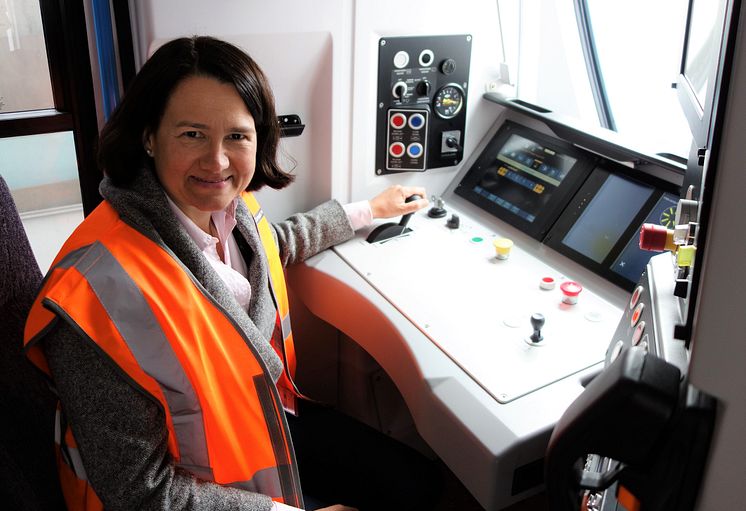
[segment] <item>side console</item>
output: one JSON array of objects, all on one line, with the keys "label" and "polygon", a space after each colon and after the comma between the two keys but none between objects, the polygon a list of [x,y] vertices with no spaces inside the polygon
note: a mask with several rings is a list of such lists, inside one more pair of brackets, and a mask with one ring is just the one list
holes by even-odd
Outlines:
[{"label": "side console", "polygon": [[694,508],[714,422],[715,402],[687,382],[688,351],[684,341],[673,338],[674,326],[683,320],[683,312],[674,293],[677,271],[674,256],[667,252],[652,258],[634,290],[607,351],[604,371],[590,383],[557,423],[548,447],[545,467],[547,490],[552,509],[594,511],[664,511],[686,511]]}]

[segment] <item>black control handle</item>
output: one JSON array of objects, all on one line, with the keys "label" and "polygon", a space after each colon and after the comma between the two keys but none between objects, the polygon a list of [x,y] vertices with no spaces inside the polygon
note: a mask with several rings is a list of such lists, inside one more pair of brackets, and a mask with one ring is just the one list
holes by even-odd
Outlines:
[{"label": "black control handle", "polygon": [[[412,230],[406,227],[413,213],[403,215],[398,224],[391,222],[379,225],[369,234],[366,240],[369,243],[381,242],[410,232]],[[408,203],[423,198],[419,195],[415,194],[406,198],[404,201]]]},{"label": "black control handle", "polygon": [[[414,213],[409,213],[404,215],[403,215],[400,221],[399,226],[406,227],[411,218]],[[405,199],[405,203],[409,203],[422,198],[419,194],[413,194]]]},{"label": "black control handle", "polygon": [[537,343],[543,340],[543,335],[542,337],[541,330],[545,323],[545,318],[543,314],[539,313],[535,313],[531,315],[530,321],[533,329],[533,333],[530,337],[532,342]]}]

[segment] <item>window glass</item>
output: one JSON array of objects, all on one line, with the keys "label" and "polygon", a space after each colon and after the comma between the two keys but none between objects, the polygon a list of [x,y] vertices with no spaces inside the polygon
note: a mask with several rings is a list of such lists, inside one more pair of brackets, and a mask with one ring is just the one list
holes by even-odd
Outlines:
[{"label": "window glass", "polygon": [[[583,122],[594,127],[599,125],[598,115],[587,74],[573,2],[565,0],[545,0],[539,1],[501,0],[502,27],[506,27],[513,23],[520,26],[516,51],[511,51],[511,44],[517,44],[510,37],[505,41],[507,58],[512,54],[518,54],[516,86],[516,96],[522,100]],[[517,11],[507,9],[517,3],[519,7]],[[510,19],[510,12],[517,13]]]},{"label": "window glass", "polygon": [[712,4],[712,0],[705,1],[699,0],[693,3],[691,18],[691,25],[689,29],[684,73],[691,84],[701,108],[704,108],[704,100],[707,90],[708,82],[712,77],[719,54],[721,42],[725,9],[725,0],[719,0],[715,9]]},{"label": "window glass", "polygon": [[81,200],[76,157],[72,132],[57,133],[6,138],[0,138],[0,174],[8,184],[19,212],[27,212],[80,204]]},{"label": "window glass", "polygon": [[627,0],[623,2],[610,2],[606,0],[588,0],[589,13],[600,66],[614,119],[619,133],[629,139],[634,139],[637,146],[651,153],[670,153],[687,157],[691,142],[691,135],[673,87],[680,69],[688,0]]},{"label": "window glass", "polygon": [[53,108],[54,104],[42,25],[39,0],[0,0],[0,71],[0,113],[15,112]]}]

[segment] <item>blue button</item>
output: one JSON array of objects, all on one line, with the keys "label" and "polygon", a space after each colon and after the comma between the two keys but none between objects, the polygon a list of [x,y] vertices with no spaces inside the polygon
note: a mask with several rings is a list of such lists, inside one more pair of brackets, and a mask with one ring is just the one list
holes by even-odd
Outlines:
[{"label": "blue button", "polygon": [[407,151],[410,157],[416,158],[420,156],[422,154],[423,148],[422,150],[422,145],[418,143],[413,143],[408,146],[408,147]]},{"label": "blue button", "polygon": [[417,113],[412,115],[409,120],[409,126],[413,129],[417,130],[421,128],[424,124],[424,116],[421,114]]}]

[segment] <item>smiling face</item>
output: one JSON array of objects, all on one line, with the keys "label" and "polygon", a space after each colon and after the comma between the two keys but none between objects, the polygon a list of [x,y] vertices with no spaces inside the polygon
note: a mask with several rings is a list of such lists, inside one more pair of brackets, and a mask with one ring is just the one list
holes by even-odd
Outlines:
[{"label": "smiling face", "polygon": [[168,101],[157,131],[146,135],[145,147],[152,152],[157,176],[169,197],[196,225],[209,233],[210,212],[225,209],[248,185],[254,173],[256,161],[257,136],[254,120],[233,85],[220,82],[213,78],[204,76],[192,76],[185,79],[175,88]]}]

